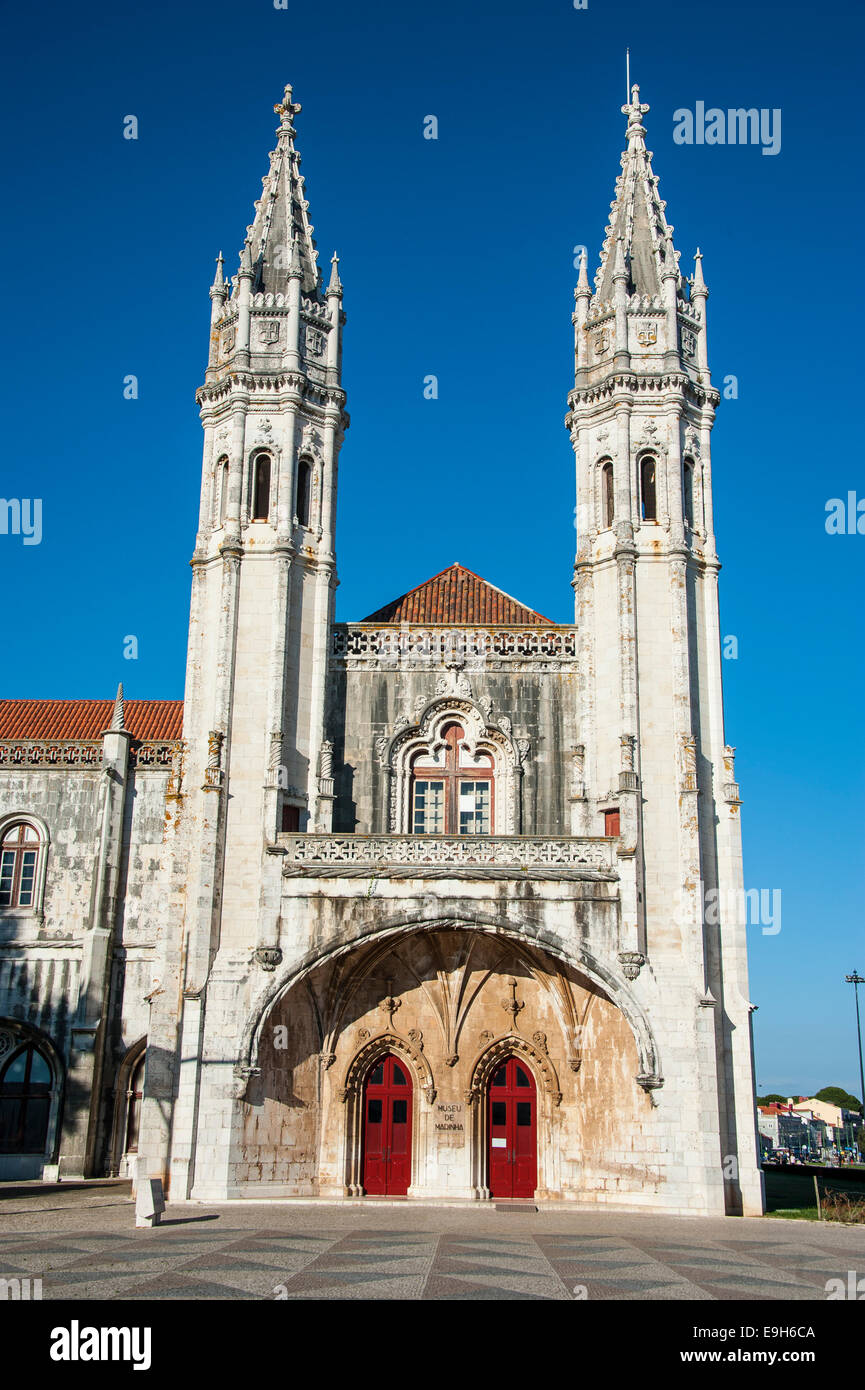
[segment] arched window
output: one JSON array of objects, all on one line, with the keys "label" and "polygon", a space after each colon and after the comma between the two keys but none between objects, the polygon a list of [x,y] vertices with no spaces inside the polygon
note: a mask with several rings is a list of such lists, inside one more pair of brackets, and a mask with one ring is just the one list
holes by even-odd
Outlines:
[{"label": "arched window", "polygon": [[602,514],[604,527],[612,527],[614,519],[614,482],[613,463],[608,460],[603,464],[602,473]]},{"label": "arched window", "polygon": [[222,456],[216,463],[214,486],[215,508],[215,524],[220,527],[224,524],[227,511],[229,476],[229,463],[226,456]]},{"label": "arched window", "polygon": [[684,518],[690,528],[694,528],[694,466],[692,460],[685,458],[683,472],[683,504]]},{"label": "arched window", "polygon": [[309,522],[312,462],[306,458],[301,458],[298,464],[297,497],[296,516],[300,525],[308,528]]},{"label": "arched window", "polygon": [[0,1066],[0,1153],[42,1154],[46,1146],[51,1104],[52,1074],[48,1060],[34,1043],[29,1043],[12,1055],[5,1066]]},{"label": "arched window", "polygon": [[40,859],[44,846],[42,837],[34,825],[22,820],[6,827],[0,842],[0,908],[15,908],[36,909],[41,886],[40,875],[41,864]]},{"label": "arched window", "polygon": [[443,730],[444,745],[434,752],[422,751],[415,755],[412,765],[411,809],[411,832],[415,834],[489,834],[493,833],[494,771],[491,755],[481,752],[471,755],[465,746],[465,732],[459,724],[453,723]]},{"label": "arched window", "polygon": [[641,516],[644,521],[656,521],[656,462],[653,456],[647,456],[642,459],[640,467],[641,493]]},{"label": "arched window", "polygon": [[254,470],[252,520],[267,520],[269,516],[271,476],[271,461],[268,454],[259,454],[255,460]]}]

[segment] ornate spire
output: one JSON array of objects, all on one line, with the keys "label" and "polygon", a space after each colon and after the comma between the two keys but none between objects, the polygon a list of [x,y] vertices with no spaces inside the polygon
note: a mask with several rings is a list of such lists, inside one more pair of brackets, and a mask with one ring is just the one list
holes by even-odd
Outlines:
[{"label": "ornate spire", "polygon": [[665,272],[679,277],[677,258],[672,243],[672,227],[666,222],[664,201],[659,197],[658,182],[651,165],[652,153],[646,149],[643,117],[651,108],[639,100],[639,86],[633,84],[630,102],[620,108],[627,117],[627,148],[621,158],[622,173],[617,178],[616,191],[605,235],[600,267],[594,279],[599,299],[607,302],[613,298],[613,279],[619,263],[619,243],[628,275],[628,294],[660,295],[662,278]]},{"label": "ornate spire", "polygon": [[120,683],[116,694],[110,727],[112,732],[121,732],[125,730],[124,718],[125,714],[123,691],[122,683]]},{"label": "ornate spire", "polygon": [[308,203],[304,195],[304,180],[300,173],[301,157],[294,145],[296,133],[293,119],[302,109],[300,103],[293,100],[292,86],[286,85],[282,101],[273,106],[280,118],[276,149],[270,153],[270,169],[263,181],[262,195],[255,205],[255,216],[248,234],[251,262],[254,271],[253,292],[287,293],[289,277],[300,269],[303,292],[310,296],[319,292],[319,276],[313,230],[308,217]]},{"label": "ornate spire", "polygon": [[702,294],[707,296],[708,292],[703,275],[702,264],[702,254],[698,246],[695,255],[695,271],[692,283],[692,294]]},{"label": "ornate spire", "polygon": [[331,260],[332,269],[327,290],[328,295],[333,294],[341,294],[343,287],[339,275],[338,267],[339,265],[339,258],[335,250]]},{"label": "ornate spire", "polygon": [[221,293],[224,289],[224,261],[222,251],[220,251],[216,262],[216,269],[212,286],[213,291]]},{"label": "ornate spire", "polygon": [[575,292],[575,297],[581,297],[591,294],[587,273],[587,256],[585,248],[581,248],[579,263],[579,273],[577,286]]}]

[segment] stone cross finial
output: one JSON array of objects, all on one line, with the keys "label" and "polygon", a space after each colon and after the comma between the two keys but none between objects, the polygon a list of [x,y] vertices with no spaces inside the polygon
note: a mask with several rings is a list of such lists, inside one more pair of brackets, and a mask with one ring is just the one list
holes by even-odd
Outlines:
[{"label": "stone cross finial", "polygon": [[274,112],[282,117],[282,126],[290,125],[292,117],[297,114],[302,110],[301,104],[297,103],[292,100],[292,86],[288,83],[285,87],[282,102],[274,105]]},{"label": "stone cross finial", "polygon": [[642,138],[646,132],[641,119],[650,109],[648,104],[640,103],[639,96],[639,86],[635,84],[631,88],[632,100],[621,108],[623,114],[628,117],[627,136],[630,145],[641,146]]}]

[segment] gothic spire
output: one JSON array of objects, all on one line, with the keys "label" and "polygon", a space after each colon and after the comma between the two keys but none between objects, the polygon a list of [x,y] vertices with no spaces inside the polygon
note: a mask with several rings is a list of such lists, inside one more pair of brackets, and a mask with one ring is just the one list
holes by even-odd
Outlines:
[{"label": "gothic spire", "polygon": [[110,727],[112,732],[119,732],[125,730],[125,708],[122,683],[119,683],[113,709],[111,725]]},{"label": "gothic spire", "polygon": [[639,86],[633,84],[630,102],[621,108],[627,119],[627,148],[621,158],[622,172],[618,178],[595,284],[599,299],[603,302],[612,300],[614,279],[620,244],[628,271],[628,294],[660,295],[666,250],[678,275],[678,267],[672,247],[672,227],[666,222],[664,201],[659,197],[658,182],[651,165],[652,154],[645,146],[646,130],[641,119],[651,108],[639,100]]},{"label": "gothic spire", "polygon": [[308,217],[308,204],[304,194],[304,180],[300,173],[301,157],[294,145],[296,132],[292,119],[301,111],[301,104],[292,100],[292,86],[286,85],[282,101],[273,106],[280,118],[276,149],[270,153],[270,170],[263,180],[262,196],[255,204],[255,217],[246,235],[254,273],[252,292],[287,293],[289,279],[300,270],[303,290],[307,295],[316,294],[319,288],[319,276],[313,230]]}]

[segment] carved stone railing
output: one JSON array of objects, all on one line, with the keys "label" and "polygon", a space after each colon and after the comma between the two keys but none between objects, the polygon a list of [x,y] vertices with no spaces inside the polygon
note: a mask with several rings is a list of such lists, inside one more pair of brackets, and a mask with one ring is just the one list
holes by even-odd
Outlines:
[{"label": "carved stone railing", "polygon": [[[18,740],[0,741],[0,768],[22,767],[47,768],[77,767],[99,769],[102,763],[103,740]],[[139,742],[132,741],[130,747],[130,765],[139,769],[156,768],[171,768],[174,751],[179,745],[178,741],[147,740]]]},{"label": "carved stone railing", "polygon": [[563,664],[572,665],[577,656],[577,633],[573,627],[474,627],[470,628],[367,624],[339,624],[333,630],[332,659],[351,668],[368,666],[437,668],[458,661],[470,669],[525,669],[529,667],[548,669]]},{"label": "carved stone railing", "polygon": [[278,836],[274,850],[285,855],[285,872],[325,870],[362,868],[380,872],[410,868],[460,870],[544,870],[597,873],[608,876],[615,875],[615,842],[611,839],[587,837],[397,835],[286,833]]},{"label": "carved stone railing", "polygon": [[103,744],[100,740],[9,740],[0,742],[0,767],[90,767],[98,769],[101,765]]}]

